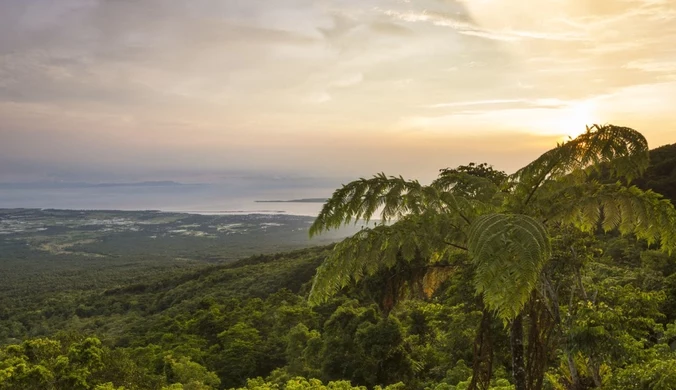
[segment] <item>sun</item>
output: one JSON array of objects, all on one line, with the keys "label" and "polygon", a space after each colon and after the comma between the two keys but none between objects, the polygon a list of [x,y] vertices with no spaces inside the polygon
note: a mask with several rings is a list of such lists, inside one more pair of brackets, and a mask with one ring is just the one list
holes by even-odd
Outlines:
[{"label": "sun", "polygon": [[576,137],[586,132],[586,128],[598,122],[596,112],[596,104],[592,101],[583,101],[581,102],[574,103],[567,107],[562,109],[555,127],[565,140]]},{"label": "sun", "polygon": [[556,137],[559,142],[564,142],[576,137],[586,132],[587,127],[599,123],[597,105],[594,100],[587,100],[564,102],[556,100],[551,101],[552,108],[544,108],[532,109],[523,113],[524,120],[532,130],[536,134],[549,137]]}]

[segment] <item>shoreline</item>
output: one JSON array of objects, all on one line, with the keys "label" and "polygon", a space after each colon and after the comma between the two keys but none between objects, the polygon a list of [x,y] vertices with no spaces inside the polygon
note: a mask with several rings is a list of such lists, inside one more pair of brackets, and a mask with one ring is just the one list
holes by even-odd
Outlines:
[{"label": "shoreline", "polygon": [[195,215],[272,215],[295,216],[317,218],[316,214],[293,213],[285,210],[180,210],[158,209],[125,209],[121,208],[113,209],[89,208],[79,208],[27,207],[0,207],[0,213],[11,211],[32,211],[30,210],[41,211],[80,212],[126,212],[153,213],[178,214]]}]

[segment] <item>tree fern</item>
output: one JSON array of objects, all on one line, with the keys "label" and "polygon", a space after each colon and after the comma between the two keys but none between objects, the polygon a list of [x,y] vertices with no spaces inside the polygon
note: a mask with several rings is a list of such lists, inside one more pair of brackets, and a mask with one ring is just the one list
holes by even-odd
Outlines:
[{"label": "tree fern", "polygon": [[[434,271],[435,265],[446,264],[468,252],[471,262],[462,265],[472,267],[476,292],[482,295],[486,305],[505,321],[511,320],[515,336],[522,331],[521,313],[537,287],[543,267],[551,255],[550,238],[545,226],[569,225],[585,231],[618,229],[621,234],[633,234],[671,253],[676,247],[676,211],[670,203],[655,193],[628,186],[631,180],[642,174],[648,165],[648,146],[644,137],[633,129],[611,125],[593,125],[582,135],[558,145],[508,177],[484,164],[442,170],[438,179],[426,186],[417,182],[380,174],[370,179],[360,179],[338,188],[324,206],[310,230],[310,236],[362,219],[368,221],[378,214],[385,224],[362,231],[336,245],[334,251],[317,270],[310,296],[311,304],[319,303],[349,284],[385,270],[405,269],[415,261],[415,272],[432,291],[449,271]],[[619,182],[606,185],[594,180],[594,172],[602,169]],[[429,273],[417,272],[419,263],[425,264]],[[389,285],[390,291],[401,291]],[[514,370],[522,373],[524,368]]]},{"label": "tree fern", "polygon": [[399,259],[410,259],[413,253],[422,254],[432,263],[446,257],[449,252],[470,248],[475,263],[477,276],[477,291],[482,292],[488,304],[504,318],[510,318],[519,308],[535,285],[534,278],[547,258],[549,245],[542,223],[564,223],[589,231],[601,225],[605,230],[618,228],[622,234],[632,233],[669,251],[676,247],[675,210],[655,194],[619,184],[604,185],[590,179],[590,170],[598,170],[602,162],[612,176],[633,179],[644,171],[648,163],[648,147],[645,138],[633,129],[611,125],[593,125],[583,134],[557,146],[510,176],[499,175],[481,176],[481,168],[490,173],[484,165],[443,170],[439,178],[427,186],[401,178],[379,174],[370,179],[360,179],[339,188],[323,207],[310,230],[310,236],[362,219],[368,221],[376,215],[391,225],[367,229],[337,245],[333,255],[319,268],[312,292],[312,300],[324,299],[349,283],[384,268],[394,267]]}]

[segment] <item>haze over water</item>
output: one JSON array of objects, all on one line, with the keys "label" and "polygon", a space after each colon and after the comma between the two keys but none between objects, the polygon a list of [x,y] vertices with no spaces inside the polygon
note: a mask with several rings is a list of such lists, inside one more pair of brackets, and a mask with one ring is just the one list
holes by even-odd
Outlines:
[{"label": "haze over water", "polygon": [[322,203],[280,202],[255,202],[259,200],[287,200],[307,198],[328,198],[335,188],[293,187],[294,184],[275,183],[263,187],[260,182],[253,183],[232,182],[228,183],[208,184],[168,185],[98,186],[41,184],[27,185],[0,186],[0,208],[34,208],[124,210],[153,210],[195,213],[266,213],[317,216],[321,208]]}]

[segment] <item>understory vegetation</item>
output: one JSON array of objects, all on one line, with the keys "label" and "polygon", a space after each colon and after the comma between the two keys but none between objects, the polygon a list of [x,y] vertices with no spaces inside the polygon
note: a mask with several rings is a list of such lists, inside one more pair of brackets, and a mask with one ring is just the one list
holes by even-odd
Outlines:
[{"label": "understory vegetation", "polygon": [[438,180],[429,185],[382,175],[350,183],[335,192],[310,230],[314,234],[375,216],[383,219],[336,244],[268,255],[258,255],[234,262],[176,268],[169,273],[129,275],[125,283],[73,293],[66,289],[31,296],[30,288],[23,289],[22,307],[0,307],[0,389],[276,389],[299,390],[320,389],[443,390],[486,389],[676,389],[676,210],[676,143],[649,152],[642,136],[633,130],[608,125],[590,128],[587,133],[555,148],[511,176],[482,163],[441,170]]}]

